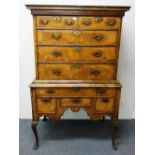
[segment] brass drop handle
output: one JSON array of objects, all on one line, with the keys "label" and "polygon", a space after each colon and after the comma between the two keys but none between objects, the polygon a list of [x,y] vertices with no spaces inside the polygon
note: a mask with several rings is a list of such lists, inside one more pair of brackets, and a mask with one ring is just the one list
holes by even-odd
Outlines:
[{"label": "brass drop handle", "polygon": [[52,89],[48,89],[47,92],[48,94],[52,94],[56,92]]},{"label": "brass drop handle", "polygon": [[96,92],[98,93],[96,94],[105,94],[107,92],[106,88],[97,88]]},{"label": "brass drop handle", "polygon": [[57,76],[59,76],[62,72],[62,70],[60,69],[53,69],[52,72],[54,74]]},{"label": "brass drop handle", "polygon": [[45,25],[48,24],[48,19],[46,18],[44,18],[40,20],[40,23]]},{"label": "brass drop handle", "polygon": [[91,25],[92,21],[91,19],[84,19],[82,22],[83,24],[87,26]]},{"label": "brass drop handle", "polygon": [[46,104],[48,104],[51,100],[51,98],[45,98],[40,100],[42,101],[42,102]]},{"label": "brass drop handle", "polygon": [[102,51],[96,51],[91,54],[95,57],[101,57],[102,55]]},{"label": "brass drop handle", "polygon": [[52,33],[52,38],[56,39],[60,39],[62,36],[62,34],[60,33]]},{"label": "brass drop handle", "polygon": [[102,98],[102,102],[107,103],[109,102],[109,98]]},{"label": "brass drop handle", "polygon": [[96,17],[95,20],[95,22],[99,23],[103,21],[103,18],[101,17]]},{"label": "brass drop handle", "polygon": [[114,18],[110,19],[112,18],[108,19],[105,21],[107,25],[112,26],[114,26],[116,23],[116,19],[112,19]]},{"label": "brass drop handle", "polygon": [[74,24],[74,20],[72,19],[66,19],[65,22],[66,25],[73,25]]},{"label": "brass drop handle", "polygon": [[72,101],[73,103],[78,104],[82,101],[81,100],[80,98],[73,98]]},{"label": "brass drop handle", "polygon": [[90,72],[91,75],[97,76],[102,72],[99,70],[95,69],[91,69]]},{"label": "brass drop handle", "polygon": [[53,51],[55,52],[52,52],[52,55],[56,57],[57,57],[61,56],[61,52],[57,51]]},{"label": "brass drop handle", "polygon": [[96,41],[99,41],[103,39],[103,35],[101,34],[94,34],[93,37]]}]

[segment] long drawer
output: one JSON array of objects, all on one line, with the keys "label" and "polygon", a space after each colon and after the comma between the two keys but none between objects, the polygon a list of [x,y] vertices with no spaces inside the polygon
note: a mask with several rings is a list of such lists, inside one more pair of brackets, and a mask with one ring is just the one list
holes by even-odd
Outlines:
[{"label": "long drawer", "polygon": [[91,31],[73,30],[38,30],[38,32],[37,37],[38,35],[37,42],[39,44],[73,44],[90,45],[116,45],[117,39],[117,31]]},{"label": "long drawer", "polygon": [[112,88],[105,88],[99,87],[95,88],[91,88],[85,87],[87,88],[74,87],[68,88],[70,87],[64,88],[57,88],[53,87],[51,88],[37,88],[36,91],[36,95],[39,96],[52,96],[52,97],[56,96],[54,97],[67,96],[65,97],[70,96],[75,96],[73,97],[80,96],[86,97],[99,96],[104,96],[113,97],[115,94],[115,90]]},{"label": "long drawer", "polygon": [[45,47],[39,46],[38,49],[38,61],[63,61],[67,62],[72,61],[86,61],[97,62],[112,61],[116,61],[116,52],[114,47],[78,47]]},{"label": "long drawer", "polygon": [[45,80],[112,80],[114,79],[115,69],[115,64],[82,64],[76,63],[74,64],[38,64],[38,79]]}]

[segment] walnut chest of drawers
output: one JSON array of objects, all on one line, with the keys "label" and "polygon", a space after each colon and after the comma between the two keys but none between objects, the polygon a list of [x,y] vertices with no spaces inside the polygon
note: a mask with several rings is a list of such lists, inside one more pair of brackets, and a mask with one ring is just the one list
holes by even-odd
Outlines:
[{"label": "walnut chest of drawers", "polygon": [[32,104],[32,129],[34,133],[36,142],[33,148],[37,149],[39,145],[39,141],[37,129],[37,125],[40,117],[44,116],[45,121],[47,117],[52,120],[59,120],[67,108],[71,108],[72,112],[77,112],[82,108],[86,111],[91,120],[102,120],[106,116],[110,116],[112,121],[113,128],[112,139],[112,145],[114,149],[116,149],[115,138],[118,125],[118,116],[121,85],[117,80],[117,71],[119,51],[122,20],[125,12],[131,7],[115,6],[66,6],[44,5],[26,5],[28,9],[30,9],[33,16],[34,38],[34,42],[36,75],[36,79],[30,84]]}]

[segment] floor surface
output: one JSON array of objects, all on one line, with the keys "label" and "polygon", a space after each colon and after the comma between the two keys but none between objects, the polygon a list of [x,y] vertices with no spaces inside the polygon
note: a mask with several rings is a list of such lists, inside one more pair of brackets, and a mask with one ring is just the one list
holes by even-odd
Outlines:
[{"label": "floor surface", "polygon": [[62,120],[54,122],[48,120],[44,123],[41,119],[38,126],[39,137],[40,139],[40,146],[38,150],[34,151],[32,148],[34,141],[34,136],[31,129],[31,120],[20,120],[19,129],[20,138],[19,155],[135,155],[135,120],[121,120],[118,134],[117,139],[118,146],[118,150],[116,151],[113,150],[111,144],[111,122],[109,121],[99,122],[95,122],[87,120]]}]

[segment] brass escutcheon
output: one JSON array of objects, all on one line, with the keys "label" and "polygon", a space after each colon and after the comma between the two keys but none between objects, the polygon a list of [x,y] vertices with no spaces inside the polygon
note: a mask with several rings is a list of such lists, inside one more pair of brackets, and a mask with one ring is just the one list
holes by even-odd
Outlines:
[{"label": "brass escutcheon", "polygon": [[60,17],[56,16],[55,18],[54,16],[54,21],[57,22],[59,22],[60,21]]}]

